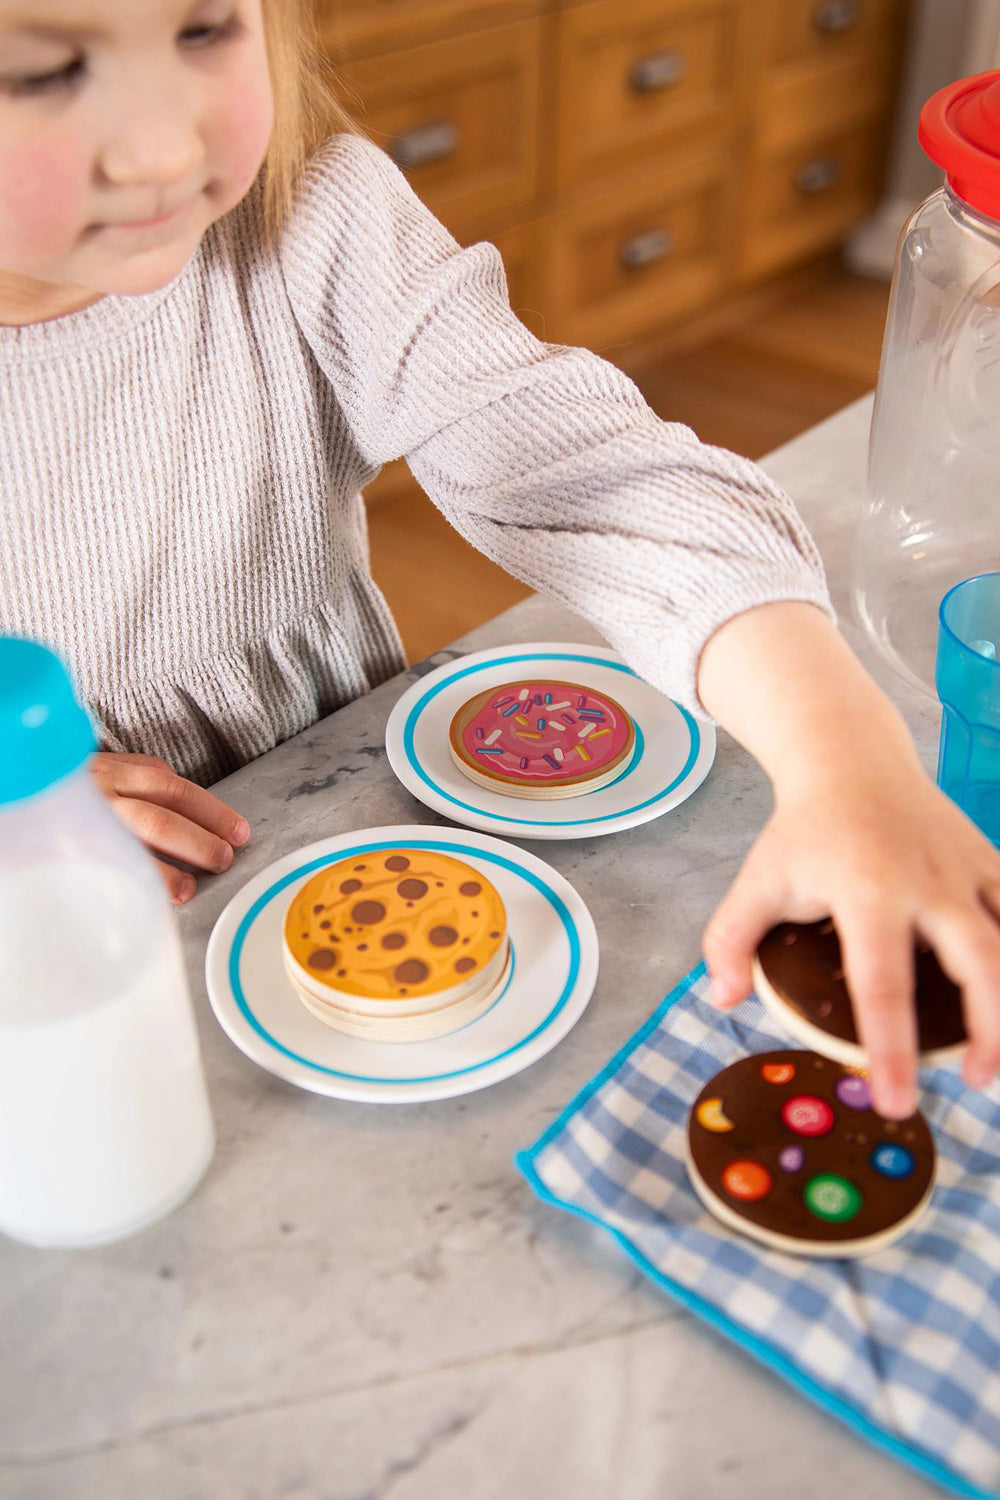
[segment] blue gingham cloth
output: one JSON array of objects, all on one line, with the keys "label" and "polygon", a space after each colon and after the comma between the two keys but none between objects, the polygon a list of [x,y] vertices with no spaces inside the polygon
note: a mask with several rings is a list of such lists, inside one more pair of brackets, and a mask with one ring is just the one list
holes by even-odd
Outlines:
[{"label": "blue gingham cloth", "polygon": [[726,1229],[705,1210],[686,1179],[683,1148],[688,1110],[704,1084],[721,1068],[743,1055],[790,1045],[755,998],[726,1018],[708,1006],[705,966],[699,965],[517,1163],[542,1198],[609,1229],[632,1260],[665,1290],[724,1331],[828,1410],[953,1492],[986,1500],[1000,1498],[1000,1090],[969,1092],[955,1070],[940,1068],[922,1076],[921,1107],[936,1137],[940,1169],[931,1206],[916,1227],[893,1245],[857,1261],[810,1260],[767,1249]]}]

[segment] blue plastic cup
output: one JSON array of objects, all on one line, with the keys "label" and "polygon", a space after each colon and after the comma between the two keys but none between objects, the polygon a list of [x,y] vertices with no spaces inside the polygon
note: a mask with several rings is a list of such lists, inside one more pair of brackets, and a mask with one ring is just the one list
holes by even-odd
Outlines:
[{"label": "blue plastic cup", "polygon": [[935,681],[943,709],[937,776],[938,784],[996,845],[1000,846],[1000,573],[989,573],[963,581],[947,592],[940,605]]}]

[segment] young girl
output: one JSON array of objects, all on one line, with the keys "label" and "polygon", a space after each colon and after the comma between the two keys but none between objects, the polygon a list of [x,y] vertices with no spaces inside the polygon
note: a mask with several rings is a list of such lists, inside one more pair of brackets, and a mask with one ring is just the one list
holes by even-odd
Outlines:
[{"label": "young girl", "polygon": [[[880,1110],[903,1116],[914,1106],[915,1040],[910,998],[912,938],[923,934],[964,989],[972,1039],[965,1076],[980,1086],[1000,1067],[1000,856],[925,778],[901,720],[836,635],[816,551],[789,502],[753,464],[699,444],[688,429],[659,421],[617,369],[586,352],[538,344],[510,313],[498,254],[486,245],[460,250],[381,152],[345,129],[303,42],[306,17],[291,0],[0,0],[0,630],[43,637],[69,658],[105,737],[94,774],[125,820],[152,848],[201,869],[225,869],[250,829],[203,787],[393,674],[404,664],[398,636],[369,570],[360,490],[385,462],[402,455],[449,520],[488,556],[591,619],[647,681],[722,724],[757,757],[774,784],[775,811],[704,937],[718,1004],[734,1005],[749,992],[751,953],[774,921],[835,916]],[[163,866],[176,901],[193,892],[192,877]]]}]

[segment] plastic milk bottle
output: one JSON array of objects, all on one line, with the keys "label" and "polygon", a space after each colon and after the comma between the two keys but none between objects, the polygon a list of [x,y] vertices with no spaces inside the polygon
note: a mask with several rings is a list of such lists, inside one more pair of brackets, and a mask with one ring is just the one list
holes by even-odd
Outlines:
[{"label": "plastic milk bottle", "polygon": [[153,861],[112,812],[87,771],[95,736],[60,661],[41,645],[15,638],[0,638],[0,1231],[38,1246],[88,1246],[126,1236],[169,1212],[192,1191],[212,1158],[214,1136],[187,984],[170,904]]}]

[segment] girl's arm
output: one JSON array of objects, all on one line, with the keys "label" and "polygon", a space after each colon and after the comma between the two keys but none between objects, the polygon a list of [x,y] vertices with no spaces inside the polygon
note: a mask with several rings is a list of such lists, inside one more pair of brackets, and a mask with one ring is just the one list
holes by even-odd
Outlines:
[{"label": "girl's arm", "polygon": [[918,935],[931,943],[947,973],[962,987],[971,1042],[965,1062],[966,1080],[983,1087],[1000,1067],[1000,854],[926,777],[900,715],[865,672],[827,618],[808,604],[780,603],[748,611],[714,633],[702,652],[697,685],[706,708],[755,756],[773,783],[774,813],[706,930],[704,943],[716,1004],[729,1008],[749,994],[751,957],[764,933],[780,919],[808,921],[832,914],[843,944],[846,974],[862,1041],[870,1053],[875,1106],[886,1116],[905,1117],[916,1107],[916,1035],[911,1001],[913,940]]}]

